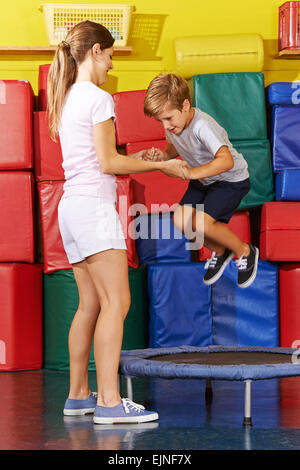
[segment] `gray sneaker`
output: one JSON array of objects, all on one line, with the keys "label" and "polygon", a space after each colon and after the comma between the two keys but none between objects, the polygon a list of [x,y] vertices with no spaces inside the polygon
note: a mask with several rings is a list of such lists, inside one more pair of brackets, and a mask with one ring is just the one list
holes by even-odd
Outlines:
[{"label": "gray sneaker", "polygon": [[113,407],[109,407],[101,406],[97,405],[94,412],[94,424],[106,424],[129,423],[140,423],[152,421],[159,419],[158,413],[150,411],[146,411],[144,407],[131,401],[131,400],[127,398],[121,400],[121,403]]}]

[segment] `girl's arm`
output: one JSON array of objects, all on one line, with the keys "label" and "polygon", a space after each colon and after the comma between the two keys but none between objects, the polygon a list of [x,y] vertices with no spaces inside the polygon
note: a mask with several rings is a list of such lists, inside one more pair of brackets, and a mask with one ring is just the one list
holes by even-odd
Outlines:
[{"label": "girl's arm", "polygon": [[233,168],[234,164],[233,158],[227,146],[222,146],[215,155],[214,159],[210,162],[201,166],[193,168],[188,168],[185,170],[187,179],[197,179],[210,177],[228,171]]},{"label": "girl's arm", "polygon": [[185,179],[185,174],[183,169],[186,167],[186,163],[179,160],[175,160],[171,162],[166,162],[160,161],[156,162],[137,159],[134,153],[134,157],[121,155],[117,152],[115,140],[115,131],[112,119],[109,119],[94,126],[94,139],[96,151],[101,170],[107,174],[125,174],[145,172],[159,170],[163,172],[169,176],[178,177]]}]

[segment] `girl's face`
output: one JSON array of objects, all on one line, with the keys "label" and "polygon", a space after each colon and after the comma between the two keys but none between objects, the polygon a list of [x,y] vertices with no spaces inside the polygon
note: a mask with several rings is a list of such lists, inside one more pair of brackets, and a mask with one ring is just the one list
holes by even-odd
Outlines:
[{"label": "girl's face", "polygon": [[95,54],[94,69],[97,79],[97,85],[99,86],[104,84],[106,80],[107,74],[109,71],[113,69],[112,59],[113,53],[113,47],[109,48],[102,50],[99,48]]}]

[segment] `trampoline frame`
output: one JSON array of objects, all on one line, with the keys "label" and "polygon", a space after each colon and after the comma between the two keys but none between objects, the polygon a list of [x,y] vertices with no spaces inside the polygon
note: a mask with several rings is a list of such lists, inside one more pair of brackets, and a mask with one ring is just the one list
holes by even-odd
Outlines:
[{"label": "trampoline frame", "polygon": [[[244,381],[244,411],[243,426],[253,426],[252,415],[252,381],[296,376],[300,376],[300,363],[294,363],[266,364],[246,365],[248,364],[232,365],[218,365],[214,366],[202,364],[198,367],[194,364],[174,364],[172,361],[151,361],[151,357],[169,354],[169,355],[187,352],[213,353],[218,352],[256,352],[286,354],[290,355],[299,350],[287,348],[237,347],[211,346],[205,347],[180,346],[182,347],[147,349],[143,350],[121,351],[118,380],[120,393],[122,386],[121,376],[124,376],[125,380],[127,397],[133,400],[133,387],[132,378],[145,377],[172,379],[206,379],[205,399],[207,404],[211,403],[213,397],[212,380],[219,380]],[[181,374],[176,372],[183,370]],[[184,365],[184,369],[180,367]]]}]

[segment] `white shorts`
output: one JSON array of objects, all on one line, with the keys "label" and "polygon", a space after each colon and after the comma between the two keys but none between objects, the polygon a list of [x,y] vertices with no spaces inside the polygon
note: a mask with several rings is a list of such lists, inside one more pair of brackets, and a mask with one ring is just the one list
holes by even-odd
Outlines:
[{"label": "white shorts", "polygon": [[58,208],[58,219],[60,232],[69,263],[72,264],[80,262],[89,256],[99,252],[111,249],[126,249],[126,245],[124,236],[118,214],[115,208],[115,204],[113,200],[96,197],[84,196],[70,196],[61,198]]}]

